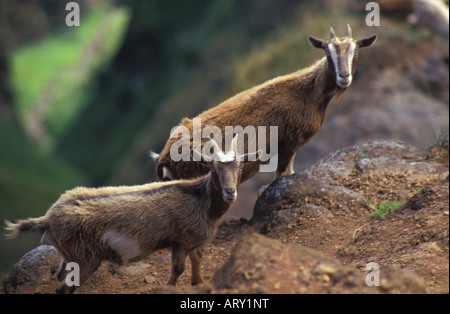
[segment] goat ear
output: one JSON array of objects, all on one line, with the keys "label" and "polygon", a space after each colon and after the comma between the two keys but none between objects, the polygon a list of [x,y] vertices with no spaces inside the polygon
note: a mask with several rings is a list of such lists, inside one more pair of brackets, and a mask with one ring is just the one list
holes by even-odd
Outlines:
[{"label": "goat ear", "polygon": [[252,153],[248,153],[242,156],[244,162],[251,162],[258,161],[261,157],[263,153],[262,150],[258,150],[257,152]]},{"label": "goat ear", "polygon": [[323,40],[316,38],[312,36],[310,36],[308,37],[309,43],[310,43],[312,47],[321,49],[325,48],[326,44]]},{"label": "goat ear", "polygon": [[376,36],[375,34],[358,40],[357,39],[356,44],[357,44],[359,48],[371,46],[376,40],[377,38],[377,34]]}]

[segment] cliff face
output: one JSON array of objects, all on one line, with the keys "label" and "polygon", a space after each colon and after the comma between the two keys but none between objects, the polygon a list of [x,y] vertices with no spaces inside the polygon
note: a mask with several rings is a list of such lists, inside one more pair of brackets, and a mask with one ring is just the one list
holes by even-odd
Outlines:
[{"label": "cliff face", "polygon": [[[449,257],[449,193],[448,142],[437,143],[433,148],[425,152],[403,142],[391,141],[371,141],[364,144],[352,146],[332,153],[303,172],[276,180],[262,193],[255,205],[252,219],[226,222],[220,226],[216,239],[206,247],[202,270],[207,284],[190,288],[190,267],[189,262],[177,288],[165,286],[170,266],[170,254],[168,250],[159,251],[144,261],[119,268],[105,262],[86,284],[76,291],[80,293],[322,293],[449,293]],[[53,293],[57,284],[56,275],[60,260],[52,246],[41,246],[23,256],[3,282],[4,293]],[[378,286],[366,286],[368,262],[380,266],[380,281]],[[397,204],[381,215],[381,211],[387,204]]]}]

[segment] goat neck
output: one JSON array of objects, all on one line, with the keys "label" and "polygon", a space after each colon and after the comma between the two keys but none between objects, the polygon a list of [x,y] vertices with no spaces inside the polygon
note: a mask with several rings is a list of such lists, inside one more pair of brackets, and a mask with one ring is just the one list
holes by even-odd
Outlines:
[{"label": "goat neck", "polygon": [[319,103],[318,110],[324,114],[330,101],[336,96],[338,98],[344,93],[345,89],[340,87],[336,83],[335,76],[336,76],[334,67],[332,62],[329,57],[325,57],[318,62],[318,66],[316,70],[316,80],[314,80],[314,85],[313,90],[317,93],[322,96],[322,100]]},{"label": "goat neck", "polygon": [[215,220],[219,220],[226,212],[230,208],[231,204],[230,202],[226,202],[223,198],[223,194],[221,190],[221,187],[219,183],[217,178],[215,178],[213,173],[210,172],[205,178],[205,184],[206,189],[205,191],[207,196],[210,201],[208,211],[208,218]]}]

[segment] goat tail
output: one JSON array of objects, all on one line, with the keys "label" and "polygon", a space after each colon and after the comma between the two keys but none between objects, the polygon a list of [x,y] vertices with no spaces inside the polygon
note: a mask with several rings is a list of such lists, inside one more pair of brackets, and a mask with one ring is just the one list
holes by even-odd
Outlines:
[{"label": "goat tail", "polygon": [[20,220],[16,223],[12,223],[5,219],[5,232],[6,230],[5,237],[8,239],[12,239],[16,237],[20,234],[24,232],[32,232],[38,230],[42,232],[48,229],[48,222],[44,215],[43,217],[36,218],[31,218]]}]

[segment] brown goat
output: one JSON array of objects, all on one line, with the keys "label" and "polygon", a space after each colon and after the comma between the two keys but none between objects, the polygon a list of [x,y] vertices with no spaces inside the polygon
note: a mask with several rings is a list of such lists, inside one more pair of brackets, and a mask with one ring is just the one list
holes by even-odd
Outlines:
[{"label": "brown goat", "polygon": [[66,263],[77,262],[80,270],[80,285],[84,283],[92,273],[96,271],[102,261],[109,261],[121,265],[140,260],[159,249],[172,248],[172,259],[171,274],[167,284],[175,285],[178,277],[184,270],[186,258],[189,254],[192,264],[192,285],[204,282],[200,270],[200,264],[202,256],[202,246],[214,237],[221,217],[236,199],[244,162],[241,155],[236,152],[237,135],[233,140],[232,151],[228,152],[227,156],[235,155],[225,161],[220,159],[223,154],[213,139],[214,155],[209,159],[210,171],[206,176],[191,180],[147,184],[138,186],[93,188],[77,188],[67,192],[58,199],[43,217],[20,220],[15,224],[6,221],[7,238],[13,238],[23,232],[39,230],[44,233],[44,238],[57,248],[64,261],[56,278],[60,281],[56,293],[71,293],[78,287],[66,285]]},{"label": "brown goat", "polygon": [[[276,176],[293,174],[293,162],[298,149],[319,131],[324,119],[326,109],[333,97],[339,97],[351,83],[355,72],[359,49],[373,44],[376,39],[376,34],[356,41],[352,37],[350,28],[347,24],[347,37],[337,38],[330,27],[330,41],[325,41],[309,36],[309,42],[313,47],[323,49],[326,56],[308,68],[270,80],[260,85],[238,94],[215,107],[204,112],[199,115],[202,130],[209,126],[219,127],[223,135],[226,126],[240,126],[244,129],[248,126],[265,126],[267,130],[271,126],[278,126],[278,162]],[[157,161],[156,170],[159,180],[169,180],[195,177],[206,173],[208,169],[199,163],[188,161],[173,161],[170,155],[170,151],[173,144],[182,139],[170,137],[160,155],[152,155]],[[245,163],[242,178],[242,182],[246,181],[258,172],[260,163]],[[180,125],[187,128],[191,134],[189,146],[193,148],[193,120],[184,117]],[[245,153],[249,144],[246,139]]]}]

